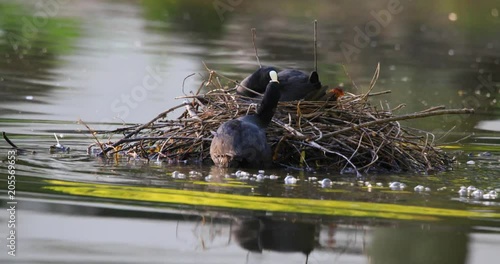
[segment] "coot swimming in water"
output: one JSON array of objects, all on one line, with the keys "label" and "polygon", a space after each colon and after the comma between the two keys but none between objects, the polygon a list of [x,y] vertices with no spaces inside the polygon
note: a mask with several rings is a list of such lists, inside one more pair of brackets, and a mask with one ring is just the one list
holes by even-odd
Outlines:
[{"label": "coot swimming in water", "polygon": [[268,167],[272,162],[272,158],[270,146],[268,145],[265,130],[271,121],[280,97],[280,86],[276,71],[269,71],[269,81],[265,90],[264,96],[256,114],[243,116],[236,119],[225,122],[219,127],[211,143],[210,152],[213,162],[220,167]]},{"label": "coot swimming in water", "polygon": [[[278,72],[278,79],[281,85],[281,94],[280,101],[290,101],[304,99],[309,94],[318,90],[322,87],[319,77],[316,71],[314,71],[309,75],[305,72],[293,69],[286,69]],[[266,66],[261,68],[260,68],[252,74],[246,77],[241,83],[241,85],[237,85],[237,93],[249,97],[254,97],[257,95],[241,86],[242,85],[258,93],[264,93],[264,89],[269,80],[269,71],[276,71],[275,67]]]}]

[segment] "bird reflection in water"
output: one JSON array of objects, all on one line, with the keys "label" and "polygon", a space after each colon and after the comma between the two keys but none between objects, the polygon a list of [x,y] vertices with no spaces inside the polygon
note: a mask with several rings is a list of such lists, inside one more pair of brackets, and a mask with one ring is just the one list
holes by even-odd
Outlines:
[{"label": "bird reflection in water", "polygon": [[[318,244],[319,230],[315,224],[310,223],[276,220],[266,217],[251,217],[253,218],[241,219],[239,220],[233,232],[235,239],[240,246],[250,252],[255,252],[262,253],[263,250],[267,250],[279,252],[300,252],[306,255],[306,259],[305,263],[307,264],[309,255]],[[248,262],[248,254],[247,256],[247,264]]]}]

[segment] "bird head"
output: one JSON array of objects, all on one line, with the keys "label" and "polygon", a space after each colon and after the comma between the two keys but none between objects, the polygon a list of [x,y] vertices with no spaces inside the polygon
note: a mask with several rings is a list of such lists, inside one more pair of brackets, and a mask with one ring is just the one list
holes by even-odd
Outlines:
[{"label": "bird head", "polygon": [[328,98],[333,98],[331,99],[335,100],[345,95],[345,94],[342,88],[337,87],[333,89],[331,89],[327,92]]},{"label": "bird head", "polygon": [[338,87],[336,89],[335,87],[332,91],[332,93],[336,95],[337,97],[338,98],[344,96],[345,94],[343,90],[344,89],[342,89]]},{"label": "bird head", "polygon": [[276,71],[272,70],[274,71],[270,71],[269,74],[271,80],[270,81],[270,82],[274,82],[279,83],[278,79],[278,75]]}]

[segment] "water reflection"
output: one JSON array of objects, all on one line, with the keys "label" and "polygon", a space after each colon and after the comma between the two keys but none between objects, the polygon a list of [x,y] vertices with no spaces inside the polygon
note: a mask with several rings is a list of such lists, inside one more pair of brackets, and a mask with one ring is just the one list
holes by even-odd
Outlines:
[{"label": "water reflection", "polygon": [[224,26],[214,9],[214,2],[200,0],[180,1],[168,1],[146,0],[141,2],[144,11],[144,15],[147,20],[155,21],[159,23],[147,25],[151,29],[157,29],[159,34],[165,33],[170,34],[181,34],[186,37],[196,40],[199,45],[204,44],[210,45],[211,40],[220,38],[223,32]]},{"label": "water reflection", "polygon": [[[23,253],[18,257],[23,261],[61,263],[58,259],[71,249],[73,258],[88,258],[88,252],[93,252],[99,247],[99,254],[92,254],[92,261],[102,261],[111,258],[115,261],[128,259],[151,263],[177,263],[172,257],[192,263],[202,260],[223,263],[272,263],[277,261],[291,263],[331,263],[333,259],[337,262],[366,263],[454,263],[481,263],[496,255],[495,247],[483,247],[481,254],[468,250],[484,243],[492,246],[500,243],[499,236],[488,236],[500,232],[497,228],[486,231],[471,228],[471,223],[445,225],[427,223],[386,221],[355,218],[331,218],[325,217],[276,214],[272,216],[250,216],[243,212],[229,211],[209,211],[199,214],[186,208],[182,210],[149,207],[107,206],[84,202],[61,203],[49,197],[45,200],[23,199],[23,225],[18,239],[23,242]],[[0,259],[5,260],[2,253]],[[3,200],[1,208],[5,207]]]},{"label": "water reflection", "polygon": [[234,233],[236,240],[241,247],[249,251],[262,253],[264,249],[266,251],[289,252],[300,252],[304,254],[308,257],[317,243],[317,230],[315,225],[311,223],[307,223],[284,221],[274,220],[267,217],[256,217],[247,219],[240,219],[236,225]]},{"label": "water reflection", "polygon": [[[38,103],[43,103],[40,97],[54,89],[58,86],[53,82],[56,78],[52,72],[59,62],[60,56],[74,52],[74,44],[80,33],[78,19],[57,17],[45,12],[34,13],[27,7],[18,3],[0,3],[0,55],[2,59],[0,63],[0,96],[2,102],[17,103],[28,100]],[[1,111],[14,111],[2,106]]]},{"label": "water reflection", "polygon": [[[20,147],[36,150],[36,154],[26,153],[18,156],[19,193],[23,203],[19,213],[23,261],[34,263],[66,263],[73,260],[88,262],[178,263],[179,258],[188,263],[213,262],[305,263],[307,254],[309,263],[405,263],[409,262],[484,263],[494,258],[499,244],[498,216],[475,222],[478,216],[498,213],[498,201],[458,197],[459,186],[474,185],[483,189],[498,189],[499,156],[498,135],[500,76],[499,8],[496,0],[485,0],[478,4],[466,0],[448,1],[400,1],[398,6],[388,6],[392,1],[252,1],[151,0],[137,1],[22,1],[2,0],[0,6],[0,125]],[[285,171],[268,172],[281,176],[280,180],[243,180],[225,176],[233,173],[203,166],[186,167],[175,164],[148,164],[140,160],[100,161],[86,155],[84,150],[94,140],[78,131],[85,128],[75,123],[80,117],[97,130],[128,123],[143,123],[177,103],[173,98],[182,94],[183,81],[187,92],[198,89],[205,73],[202,62],[231,78],[240,79],[257,69],[249,28],[257,28],[257,45],[262,63],[283,68],[298,68],[309,71],[313,68],[312,22],[315,18],[319,21],[319,73],[324,84],[344,87],[346,91],[358,93],[366,89],[376,64],[380,61],[383,69],[375,90],[392,90],[391,94],[375,99],[392,107],[405,103],[402,113],[421,110],[434,105],[477,108],[475,115],[431,118],[404,124],[436,132],[439,142],[453,141],[475,132],[465,146],[452,145],[447,148],[462,163],[446,173],[424,177],[412,175],[371,175],[362,181],[381,182],[398,181],[408,183],[409,189],[397,192],[375,187],[369,191],[354,179],[346,179],[334,172],[322,175]],[[52,132],[65,135],[61,143],[72,148],[69,154],[51,154],[48,150],[54,143]],[[335,184],[323,189],[316,183],[307,181],[308,177],[331,178]],[[62,3],[43,21],[44,3]],[[283,177],[289,172],[299,179],[298,184],[283,186]],[[413,193],[412,188],[418,184],[432,187],[430,193]],[[213,5],[228,2],[222,18]],[[176,170],[188,176],[184,179],[173,179],[171,173]],[[0,175],[7,169],[4,157],[0,165]],[[342,63],[356,83],[357,88],[345,74]],[[9,147],[1,140],[0,149],[4,154]],[[486,151],[493,153],[488,159],[477,155]],[[200,175],[190,178],[189,170],[198,170]],[[0,189],[6,190],[6,179],[0,179]],[[0,254],[1,262],[10,263],[5,254]],[[347,44],[354,47],[350,56],[346,51]],[[0,224],[1,234],[7,233],[6,225]],[[0,214],[0,222],[5,223],[5,214]],[[184,80],[192,72],[198,76]],[[247,254],[250,249],[263,252]]]},{"label": "water reflection", "polygon": [[408,225],[402,224],[395,229],[395,227],[384,227],[376,228],[372,234],[372,241],[369,246],[369,253],[372,263],[441,263],[452,264],[467,263],[470,253],[468,252],[469,244],[469,232],[468,227],[462,226],[454,226],[456,227],[423,224],[421,225]]}]

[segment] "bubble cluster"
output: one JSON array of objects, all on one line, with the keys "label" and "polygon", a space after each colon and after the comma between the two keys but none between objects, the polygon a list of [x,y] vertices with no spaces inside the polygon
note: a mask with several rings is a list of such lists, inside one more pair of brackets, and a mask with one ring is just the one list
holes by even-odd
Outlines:
[{"label": "bubble cluster", "polygon": [[273,180],[277,180],[279,177],[279,176],[272,174],[269,176],[269,179]]},{"label": "bubble cluster", "polygon": [[250,173],[243,171],[239,170],[235,172],[234,175],[238,178],[244,178],[249,176],[250,174]]},{"label": "bubble cluster", "polygon": [[476,199],[483,199],[488,200],[497,199],[498,195],[498,193],[496,190],[492,190],[488,191],[489,190],[483,190],[479,189],[474,186],[464,187],[466,186],[461,186],[458,192],[459,196],[462,197],[468,197]]},{"label": "bubble cluster", "polygon": [[406,184],[399,182],[390,182],[389,184],[389,188],[394,191],[403,190],[406,188]]},{"label": "bubble cluster", "polygon": [[426,187],[422,185],[418,185],[414,187],[414,191],[417,192],[429,192],[431,191],[430,187]]},{"label": "bubble cluster", "polygon": [[185,179],[186,177],[186,175],[182,173],[181,173],[178,171],[173,171],[172,174],[172,178],[177,179]]},{"label": "bubble cluster", "polygon": [[318,178],[316,177],[308,177],[308,181],[313,182],[318,180]]},{"label": "bubble cluster", "polygon": [[496,190],[492,190],[487,193],[483,195],[483,199],[491,200],[496,199],[497,199],[498,195],[498,192]]},{"label": "bubble cluster", "polygon": [[296,184],[298,180],[293,176],[289,175],[287,175],[284,180],[284,183],[287,184]]},{"label": "bubble cluster", "polygon": [[473,191],[470,196],[477,199],[481,199],[483,197],[484,193],[482,190],[478,189],[477,189]]},{"label": "bubble cluster", "polygon": [[190,171],[189,173],[189,177],[191,178],[195,178],[203,176],[202,175],[202,173],[200,172],[194,171]]},{"label": "bubble cluster", "polygon": [[273,174],[269,175],[266,175],[264,170],[260,170],[256,173],[258,174],[252,174],[248,172],[239,170],[232,174],[233,177],[234,175],[237,179],[242,180],[258,181],[259,182],[263,181],[267,179],[271,180],[275,180],[279,179],[279,176]]},{"label": "bubble cluster", "polygon": [[332,181],[330,179],[326,178],[324,179],[319,182],[322,188],[328,188],[332,186]]}]

